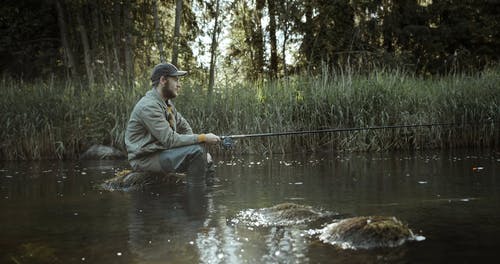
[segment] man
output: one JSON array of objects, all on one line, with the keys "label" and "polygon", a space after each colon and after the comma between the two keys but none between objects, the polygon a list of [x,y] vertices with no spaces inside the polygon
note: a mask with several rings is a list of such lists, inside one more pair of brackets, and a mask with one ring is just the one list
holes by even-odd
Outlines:
[{"label": "man", "polygon": [[202,144],[211,144],[219,142],[220,138],[212,133],[204,134],[194,134],[189,124],[176,110],[171,100],[177,96],[181,86],[178,78],[187,74],[187,72],[178,70],[172,63],[162,63],[155,66],[152,72],[151,79],[153,88],[136,104],[132,112],[126,129],[125,138],[129,161],[134,170],[145,171],[156,173],[187,172],[187,186],[204,186],[207,172],[207,154]]}]

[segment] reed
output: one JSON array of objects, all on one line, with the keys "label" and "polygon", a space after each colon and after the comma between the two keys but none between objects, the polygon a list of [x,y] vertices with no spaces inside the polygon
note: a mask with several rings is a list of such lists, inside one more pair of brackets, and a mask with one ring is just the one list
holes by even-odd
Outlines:
[{"label": "reed", "polygon": [[[177,107],[197,132],[213,132],[220,135],[241,134],[349,127],[450,122],[463,123],[482,123],[477,126],[466,126],[459,128],[441,127],[348,132],[313,135],[240,140],[232,153],[276,153],[304,151],[382,151],[396,149],[479,147],[497,148],[500,144],[499,127],[500,117],[500,67],[488,69],[475,75],[450,75],[437,78],[423,78],[410,75],[400,70],[376,70],[367,75],[338,70],[324,70],[320,76],[301,75],[273,81],[238,82],[228,81],[219,84],[210,96],[193,79],[185,78],[182,93],[176,100]],[[129,115],[134,105],[149,88],[146,82],[136,83],[131,87],[122,87],[113,83],[80,91],[81,84],[51,78],[30,83],[3,77],[1,83],[3,94],[0,100],[2,129],[0,133],[1,137],[0,159],[74,159],[92,144],[105,144],[124,149],[124,132]],[[211,152],[225,152],[217,147],[212,147]]]},{"label": "reed", "polygon": [[[423,78],[410,75],[400,70],[377,70],[368,75],[355,74],[344,71],[324,71],[321,76],[315,77],[306,75],[275,81],[260,80],[254,83],[229,84],[221,87],[212,97],[213,104],[209,106],[205,97],[196,96],[199,92],[189,93],[178,99],[177,105],[190,120],[195,127],[225,135],[335,128],[409,124],[448,123],[452,122],[461,124],[478,123],[478,126],[420,128],[364,131],[300,136],[240,140],[236,153],[296,152],[301,151],[381,151],[395,149],[450,148],[465,147],[498,147],[500,138],[499,130],[500,120],[500,72],[497,67],[475,75],[451,75],[438,78]],[[198,107],[182,107],[191,103]]]}]

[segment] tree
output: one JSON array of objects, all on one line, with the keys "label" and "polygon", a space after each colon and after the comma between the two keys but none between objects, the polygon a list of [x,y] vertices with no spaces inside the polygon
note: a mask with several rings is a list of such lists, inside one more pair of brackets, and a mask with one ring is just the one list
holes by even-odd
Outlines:
[{"label": "tree", "polygon": [[215,78],[215,69],[217,56],[218,36],[220,32],[219,17],[220,11],[219,13],[220,7],[220,0],[215,0],[215,9],[212,16],[213,16],[214,20],[214,25],[213,30],[211,34],[212,35],[212,39],[210,51],[210,57],[209,80],[209,84],[208,91],[209,97],[210,99],[214,88]]},{"label": "tree", "polygon": [[282,32],[283,36],[281,52],[282,52],[282,56],[283,74],[285,77],[288,76],[288,70],[286,62],[287,54],[287,45],[291,37],[293,26],[298,24],[295,19],[297,17],[301,17],[300,12],[298,7],[301,3],[297,1],[293,0],[277,0],[278,5],[276,9],[278,20],[278,29]]},{"label": "tree", "polygon": [[134,76],[133,50],[133,45],[132,34],[133,28],[132,23],[133,19],[131,9],[131,0],[125,0],[123,12],[124,12],[123,16],[125,32],[124,54],[125,58],[125,69],[126,75],[127,87],[131,87]]},{"label": "tree", "polygon": [[61,42],[63,46],[64,60],[67,68],[69,72],[73,79],[77,79],[77,72],[75,66],[75,61],[73,53],[71,48],[69,44],[69,41],[67,25],[65,17],[65,12],[63,7],[60,1],[56,0],[55,2],[57,13],[58,23],[60,32]]},{"label": "tree", "polygon": [[153,3],[153,14],[154,18],[155,32],[156,42],[158,47],[160,59],[161,62],[165,62],[165,52],[163,46],[163,42],[161,37],[159,21],[158,14],[158,9],[157,0],[154,0]]},{"label": "tree", "polygon": [[83,50],[84,60],[87,76],[88,84],[91,88],[94,84],[94,78],[92,60],[91,56],[90,49],[86,27],[83,20],[82,15],[82,8],[77,6],[76,11],[76,17],[78,30],[80,34]]},{"label": "tree", "polygon": [[180,30],[182,13],[183,1],[184,0],[176,0],[175,17],[174,31],[172,45],[173,45],[172,60],[172,64],[177,65],[178,56],[179,52]]},{"label": "tree", "polygon": [[253,34],[252,36],[253,26],[251,13],[251,9],[248,5],[247,1],[240,0],[230,3],[228,10],[231,10],[231,17],[229,33],[230,42],[227,56],[225,58],[225,67],[231,70],[231,74],[237,76],[243,76],[247,79],[254,79],[256,75],[255,70],[255,62],[254,64],[255,53],[252,47]]},{"label": "tree", "polygon": [[267,0],[268,7],[269,21],[269,25],[270,47],[271,45],[270,54],[270,64],[269,69],[270,77],[274,79],[275,78],[277,78],[278,70],[277,44],[276,33],[276,9],[275,0]]},{"label": "tree", "polygon": [[251,44],[255,52],[255,58],[254,56],[255,66],[255,73],[256,73],[255,77],[260,76],[264,71],[264,42],[263,31],[261,22],[263,14],[263,10],[265,6],[265,0],[255,0],[254,18],[253,22],[254,22],[255,27],[251,29],[252,31],[252,38]]}]

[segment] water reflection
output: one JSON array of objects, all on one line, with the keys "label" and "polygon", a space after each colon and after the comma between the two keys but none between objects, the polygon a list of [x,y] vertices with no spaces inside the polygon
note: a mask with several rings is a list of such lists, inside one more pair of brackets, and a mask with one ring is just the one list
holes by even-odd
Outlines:
[{"label": "water reflection", "polygon": [[158,190],[150,190],[147,192],[134,192],[130,193],[130,204],[128,216],[128,243],[135,260],[139,262],[156,263],[163,263],[168,260],[174,262],[198,262],[199,256],[194,249],[198,233],[203,231],[205,221],[207,212],[208,200],[207,194],[202,190],[191,189],[189,190],[183,186],[174,186]]},{"label": "water reflection", "polygon": [[[200,255],[200,263],[303,263],[307,261],[307,252],[309,239],[305,234],[303,230],[297,227],[267,227],[263,228],[255,227],[247,227],[240,225],[233,225],[223,217],[216,217],[214,214],[213,218],[208,217],[204,224],[205,230],[199,233],[196,242]],[[225,208],[221,207],[219,213],[228,211]]]},{"label": "water reflection", "polygon": [[287,262],[296,263],[303,263],[307,261],[308,246],[309,242],[305,234],[302,230],[296,228],[282,227],[272,227],[266,238],[266,244],[268,251],[262,258],[262,262],[269,263],[283,263]]}]

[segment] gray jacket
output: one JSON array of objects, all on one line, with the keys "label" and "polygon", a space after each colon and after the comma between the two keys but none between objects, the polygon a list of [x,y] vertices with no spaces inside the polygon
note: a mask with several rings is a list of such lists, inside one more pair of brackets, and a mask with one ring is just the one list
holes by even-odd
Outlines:
[{"label": "gray jacket", "polygon": [[[152,89],[146,93],[135,106],[130,117],[125,134],[125,142],[128,154],[129,162],[152,153],[167,149],[199,143],[204,138],[204,134],[198,135],[192,133],[192,130],[187,121],[178,113],[170,102],[168,102],[172,109],[172,113],[169,113],[167,104],[156,90]],[[174,116],[173,128],[168,122],[169,114]]]}]

